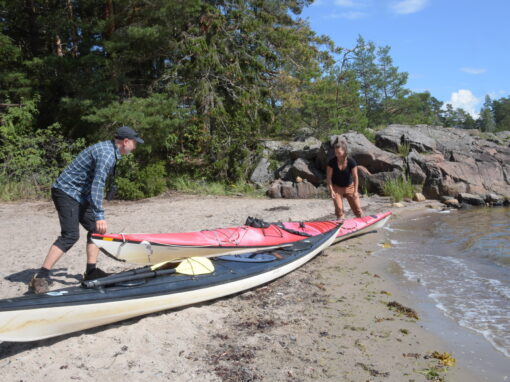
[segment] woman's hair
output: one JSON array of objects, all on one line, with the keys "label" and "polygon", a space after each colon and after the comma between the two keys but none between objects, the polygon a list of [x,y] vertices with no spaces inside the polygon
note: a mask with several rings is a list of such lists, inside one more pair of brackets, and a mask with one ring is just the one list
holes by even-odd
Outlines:
[{"label": "woman's hair", "polygon": [[334,148],[342,148],[346,155],[348,154],[348,147],[346,141],[337,137],[334,143]]}]

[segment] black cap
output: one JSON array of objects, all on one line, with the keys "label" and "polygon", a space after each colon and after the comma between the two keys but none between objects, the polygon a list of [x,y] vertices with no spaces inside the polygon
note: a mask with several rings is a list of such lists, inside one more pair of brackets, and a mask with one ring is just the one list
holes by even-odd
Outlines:
[{"label": "black cap", "polygon": [[126,139],[124,138],[132,139],[138,142],[139,143],[144,143],[144,141],[135,130],[128,126],[122,126],[117,129],[115,137],[117,139]]}]

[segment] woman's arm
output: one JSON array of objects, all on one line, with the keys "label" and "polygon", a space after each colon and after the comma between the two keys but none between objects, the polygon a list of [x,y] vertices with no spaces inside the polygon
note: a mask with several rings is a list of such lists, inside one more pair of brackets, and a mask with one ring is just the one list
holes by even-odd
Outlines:
[{"label": "woman's arm", "polygon": [[327,166],[326,171],[327,187],[331,197],[334,198],[335,196],[335,194],[332,183],[332,179],[333,169],[329,166]]},{"label": "woman's arm", "polygon": [[357,195],[358,191],[359,180],[358,173],[358,167],[356,166],[354,166],[351,171],[355,192]]}]

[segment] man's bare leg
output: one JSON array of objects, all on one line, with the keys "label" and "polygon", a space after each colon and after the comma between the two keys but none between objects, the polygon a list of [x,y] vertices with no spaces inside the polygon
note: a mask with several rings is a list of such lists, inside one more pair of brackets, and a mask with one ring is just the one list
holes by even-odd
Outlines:
[{"label": "man's bare leg", "polygon": [[54,245],[52,245],[43,263],[42,267],[51,270],[52,268],[62,256],[64,253],[60,248]]},{"label": "man's bare leg", "polygon": [[99,247],[92,243],[88,243],[86,247],[87,259],[87,264],[95,264],[97,263],[97,259],[100,251]]}]

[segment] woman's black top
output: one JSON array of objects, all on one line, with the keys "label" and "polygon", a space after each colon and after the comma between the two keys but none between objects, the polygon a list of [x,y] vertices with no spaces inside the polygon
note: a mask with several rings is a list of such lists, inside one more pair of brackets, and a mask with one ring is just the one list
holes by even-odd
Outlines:
[{"label": "woman's black top", "polygon": [[337,159],[338,158],[334,157],[328,162],[328,166],[333,169],[332,178],[332,183],[337,186],[343,187],[347,187],[353,183],[352,174],[352,169],[358,165],[355,160],[351,158],[347,158],[347,165],[345,169],[341,170],[338,165]]}]

